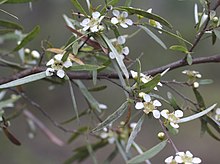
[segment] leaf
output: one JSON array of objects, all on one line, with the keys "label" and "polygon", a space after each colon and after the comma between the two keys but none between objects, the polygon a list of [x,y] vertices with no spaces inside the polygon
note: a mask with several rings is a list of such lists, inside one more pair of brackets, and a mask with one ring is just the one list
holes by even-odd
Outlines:
[{"label": "leaf", "polygon": [[118,155],[118,149],[117,148],[112,151],[114,152],[111,152],[111,153],[103,163],[104,164],[110,164],[113,159]]},{"label": "leaf", "polygon": [[138,27],[140,27],[142,29],[152,38],[161,46],[165,49],[167,49],[166,45],[164,44],[162,40],[158,37],[151,31],[146,27],[141,25],[138,25]]},{"label": "leaf", "polygon": [[160,82],[161,76],[162,75],[158,74],[157,75],[153,77],[150,81],[140,86],[141,89],[146,89],[147,87],[148,91],[151,91],[155,86],[156,88],[156,85]]},{"label": "leaf", "polygon": [[80,90],[86,99],[89,103],[93,109],[95,109],[99,112],[101,112],[101,110],[100,110],[98,101],[91,95],[83,83],[79,80],[74,80],[74,81],[78,86]]},{"label": "leaf", "polygon": [[8,29],[12,29],[23,30],[23,27],[20,25],[16,23],[10,21],[4,20],[0,20],[0,26],[3,27],[7,28]]},{"label": "leaf", "polygon": [[127,79],[129,79],[129,73],[124,63],[115,47],[113,46],[111,41],[103,34],[102,35],[102,36],[104,40],[112,52],[115,54],[116,60],[120,68]]},{"label": "leaf", "polygon": [[71,0],[72,3],[79,11],[80,12],[84,15],[87,16],[87,14],[83,8],[78,1],[79,0]]},{"label": "leaf", "polygon": [[71,68],[72,71],[92,71],[96,70],[101,69],[106,66],[102,66],[87,64],[83,65],[73,65]]},{"label": "leaf", "polygon": [[32,2],[34,0],[8,0],[4,3],[25,3]]},{"label": "leaf", "polygon": [[77,129],[77,131],[73,133],[69,139],[68,139],[67,143],[70,144],[71,143],[81,135],[85,132],[88,131],[88,127],[79,127],[81,128]]},{"label": "leaf", "polygon": [[195,88],[193,88],[193,91],[194,93],[198,104],[201,109],[205,109],[206,107],[204,100],[202,96],[199,91]]},{"label": "leaf", "polygon": [[18,79],[13,81],[0,85],[0,89],[3,89],[13,87],[20,85],[21,85],[35,81],[42,79],[46,77],[46,73],[45,72],[41,72],[39,73],[34,74]]},{"label": "leaf", "polygon": [[141,129],[142,124],[145,118],[145,114],[142,115],[142,116],[137,123],[137,124],[132,131],[129,137],[126,147],[126,152],[129,152],[129,150],[134,141],[134,140]]},{"label": "leaf", "polygon": [[207,131],[209,135],[218,141],[220,141],[220,138],[215,135],[208,126],[207,127],[206,131]]},{"label": "leaf", "polygon": [[178,51],[188,54],[189,53],[186,47],[185,47],[181,45],[174,45],[169,48],[171,50]]},{"label": "leaf", "polygon": [[72,104],[74,110],[77,118],[78,124],[79,122],[79,115],[76,101],[73,89],[71,81],[68,76],[68,82],[71,96]]},{"label": "leaf", "polygon": [[131,6],[132,0],[126,0],[125,3],[125,5],[123,6],[130,7]]},{"label": "leaf", "polygon": [[195,119],[199,118],[205,115],[215,108],[217,104],[215,104],[210,107],[206,109],[201,112],[197,113],[187,117],[182,118],[176,121],[178,122],[175,123],[182,123],[194,120]]},{"label": "leaf", "polygon": [[192,56],[189,54],[187,54],[187,60],[186,58],[188,65],[192,65],[193,60],[192,62]]},{"label": "leaf", "polygon": [[106,89],[108,87],[105,85],[100,85],[102,86],[92,87],[94,88],[89,88],[88,91],[93,92],[101,91]]},{"label": "leaf", "polygon": [[15,47],[13,51],[17,51],[21,49],[22,48],[32,40],[34,39],[36,35],[40,32],[40,28],[41,27],[37,26],[29,33],[28,33],[26,37],[24,37],[19,45],[16,46],[18,47]]},{"label": "leaf", "polygon": [[215,44],[217,39],[216,35],[214,31],[212,31],[212,45],[214,45]]},{"label": "leaf", "polygon": [[163,141],[158,144],[149,150],[143,153],[144,154],[137,155],[137,156],[133,158],[128,161],[128,164],[139,163],[144,162],[144,161],[149,159],[153,157],[159,153],[166,145],[167,144],[167,140]]},{"label": "leaf", "polygon": [[213,29],[214,33],[219,40],[220,38],[220,31],[218,30],[214,30]]},{"label": "leaf", "polygon": [[173,97],[173,95],[169,92],[167,92],[167,96],[169,100],[171,106],[176,110],[180,109],[180,108],[176,101],[175,97]]},{"label": "leaf", "polygon": [[120,117],[121,117],[123,113],[124,113],[128,106],[128,102],[127,101],[123,103],[115,112],[110,115],[101,123],[95,128],[91,131],[94,133],[102,129],[108,125],[112,123]]},{"label": "leaf", "polygon": [[127,11],[128,12],[130,13],[128,14],[137,14],[149,19],[152,19],[159,22],[160,23],[171,29],[172,29],[172,26],[168,21],[161,17],[155,14],[147,12],[147,11],[137,8],[130,7],[120,6],[122,7],[118,7],[118,9],[122,9]]},{"label": "leaf", "polygon": [[213,80],[211,79],[203,79],[199,81],[199,84],[202,85],[212,84],[213,82]]}]

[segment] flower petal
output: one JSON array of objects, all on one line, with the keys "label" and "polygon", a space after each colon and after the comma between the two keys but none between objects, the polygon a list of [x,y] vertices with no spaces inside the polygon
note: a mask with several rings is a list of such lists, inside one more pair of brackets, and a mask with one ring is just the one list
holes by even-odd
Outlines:
[{"label": "flower petal", "polygon": [[167,119],[168,117],[168,113],[170,112],[166,109],[165,109],[161,111],[161,115],[165,118]]},{"label": "flower petal", "polygon": [[183,163],[184,162],[180,156],[176,156],[175,159],[176,162],[179,163]]},{"label": "flower petal", "polygon": [[132,24],[133,26],[133,21],[130,19],[125,19],[125,23],[131,26]]},{"label": "flower petal", "polygon": [[137,102],[135,106],[136,109],[143,109],[144,108],[144,104],[141,102]]},{"label": "flower petal", "polygon": [[165,164],[166,163],[170,164],[173,160],[173,156],[169,156],[171,157],[167,157],[165,160]]},{"label": "flower petal", "polygon": [[176,110],[174,113],[175,116],[179,118],[182,117],[183,117],[183,112],[180,110]]},{"label": "flower petal", "polygon": [[46,66],[50,66],[50,65],[54,64],[54,59],[50,59],[47,63]]},{"label": "flower petal", "polygon": [[65,76],[65,72],[61,69],[57,71],[57,76],[61,78],[63,78]]},{"label": "flower petal", "polygon": [[111,52],[110,51],[109,56],[111,59],[115,59],[115,56],[113,52]]},{"label": "flower petal", "polygon": [[129,48],[127,46],[122,49],[122,53],[125,55],[128,55],[129,53]]},{"label": "flower petal", "polygon": [[152,8],[150,8],[146,11],[149,13],[152,13]]},{"label": "flower petal", "polygon": [[118,17],[120,14],[121,13],[117,10],[113,10],[112,13],[114,16]]},{"label": "flower petal", "polygon": [[52,76],[54,72],[54,69],[50,68],[47,68],[45,72],[46,74],[46,76]]},{"label": "flower petal", "polygon": [[101,14],[97,11],[92,13],[92,17],[95,19],[98,19],[99,18]]},{"label": "flower petal", "polygon": [[[130,70],[130,71],[132,78],[137,78],[138,73],[132,70]],[[219,107],[219,109],[220,109],[220,108]],[[216,109],[216,111],[217,111],[217,110]],[[220,113],[220,110],[219,111]]]},{"label": "flower petal", "polygon": [[124,36],[119,36],[117,39],[118,44],[122,45],[123,44],[127,41],[126,40]]},{"label": "flower petal", "polygon": [[116,17],[112,17],[114,18],[111,18],[111,23],[113,24],[117,24],[119,22],[117,18]]},{"label": "flower petal", "polygon": [[122,22],[119,24],[124,28],[128,28],[128,25],[126,23]]},{"label": "flower petal", "polygon": [[179,125],[175,123],[171,122],[170,121],[170,125],[174,128],[176,129],[179,128]]},{"label": "flower petal", "polygon": [[121,16],[125,18],[128,17],[128,13],[125,11],[123,11],[121,15]]},{"label": "flower petal", "polygon": [[68,68],[72,66],[72,62],[69,60],[68,60],[64,62],[63,65],[65,68]]},{"label": "flower petal", "polygon": [[79,24],[84,27],[88,25],[91,20],[88,18],[86,18]]},{"label": "flower petal", "polygon": [[40,59],[40,53],[38,51],[34,50],[31,52],[31,54],[33,57],[38,59],[39,57]]},{"label": "flower petal", "polygon": [[152,111],[154,118],[159,119],[160,117],[160,111],[156,110],[154,110]]},{"label": "flower petal", "polygon": [[146,94],[143,96],[144,101],[146,102],[150,102],[151,100],[151,99],[150,95]]},{"label": "flower petal", "polygon": [[53,57],[58,61],[61,61],[63,56],[62,54],[58,54]]},{"label": "flower petal", "polygon": [[158,107],[162,105],[161,102],[157,101],[159,100],[154,100],[153,103],[154,106]]},{"label": "flower petal", "polygon": [[197,164],[201,163],[201,159],[197,157],[194,157],[192,160],[193,163]]}]

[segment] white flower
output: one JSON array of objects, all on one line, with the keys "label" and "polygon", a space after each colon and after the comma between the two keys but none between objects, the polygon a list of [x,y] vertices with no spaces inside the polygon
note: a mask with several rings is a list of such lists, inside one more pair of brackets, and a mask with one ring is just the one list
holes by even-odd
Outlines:
[{"label": "white flower", "polygon": [[215,117],[215,120],[220,121],[220,108],[217,108],[215,112],[216,113],[214,117]]},{"label": "white flower", "polygon": [[178,163],[191,164],[197,164],[201,163],[201,159],[197,157],[193,157],[193,155],[190,151],[186,151],[186,153],[182,152],[180,152],[176,153],[175,161]]},{"label": "white flower", "polygon": [[107,109],[107,105],[103,104],[98,104],[99,108],[104,110]]},{"label": "white flower", "polygon": [[109,144],[113,144],[115,140],[114,133],[113,131],[106,129],[108,128],[103,128],[104,133],[103,131],[100,135],[100,137],[103,139],[107,139],[109,143]]},{"label": "white flower", "polygon": [[40,58],[40,53],[37,51],[35,50],[34,49],[31,53],[32,56],[37,59]]},{"label": "white flower", "polygon": [[194,6],[194,15],[195,23],[198,24],[199,23],[199,19],[200,21],[199,27],[201,27],[207,19],[208,17],[208,15],[204,13],[205,11],[205,7],[203,10],[203,14],[202,12],[201,18],[199,18],[198,7],[198,6],[196,3]]},{"label": "white flower", "polygon": [[144,102],[137,102],[135,106],[136,109],[145,109],[143,110],[146,114],[150,114],[148,113],[152,112],[154,117],[157,119],[161,118],[160,117],[160,113],[157,109],[156,111],[156,108],[162,105],[158,100],[153,100],[152,102],[150,95],[146,94],[143,97]]},{"label": "white flower", "polygon": [[92,18],[90,20],[89,18],[85,18],[80,24],[82,27],[83,25],[83,31],[87,31],[89,28],[91,32],[97,32],[104,29],[104,26],[101,25],[101,22],[104,17],[103,15],[102,17],[100,13],[96,11],[97,12],[93,12],[92,14]]},{"label": "white flower", "polygon": [[118,10],[113,10],[113,12],[112,12],[115,17],[111,18],[111,23],[116,24],[120,23],[119,24],[124,28],[127,28],[128,26],[129,24],[130,26],[133,25],[133,21],[131,19],[127,19],[128,15],[129,14],[125,11],[124,10],[121,14]]},{"label": "white flower", "polygon": [[[152,19],[149,20],[150,25],[157,27],[158,29],[162,29],[163,26],[158,22]],[[152,8],[151,8],[147,10],[148,13],[152,13]],[[159,31],[157,32],[161,33],[163,32]]]},{"label": "white flower", "polygon": [[162,110],[160,114],[162,115],[160,116],[162,116],[169,121],[170,125],[174,128],[179,128],[179,126],[176,122],[178,121],[180,117],[183,117],[183,112],[181,110],[177,110],[171,113],[168,113],[170,112],[166,109]]},{"label": "white flower", "polygon": [[189,70],[185,70],[181,72],[184,74],[185,74],[190,77],[200,78],[203,76],[197,71],[191,70],[193,71]]},{"label": "white flower", "polygon": [[[114,45],[116,49],[122,60],[124,59],[124,55],[126,55],[126,57],[129,53],[129,48],[126,46],[125,48],[123,45],[126,41],[126,40],[124,36],[119,36],[117,39],[117,40]],[[115,59],[115,55],[112,51],[111,53],[110,51],[109,56],[111,59]]]},{"label": "white flower", "polygon": [[68,68],[72,66],[72,63],[68,57],[67,59],[64,63],[62,60],[63,55],[62,54],[58,54],[56,55],[51,59],[47,62],[46,66],[51,66],[51,68],[47,68],[46,73],[47,76],[51,76],[55,73],[56,73],[58,77],[63,78],[65,76],[65,72],[64,72],[63,68]]}]

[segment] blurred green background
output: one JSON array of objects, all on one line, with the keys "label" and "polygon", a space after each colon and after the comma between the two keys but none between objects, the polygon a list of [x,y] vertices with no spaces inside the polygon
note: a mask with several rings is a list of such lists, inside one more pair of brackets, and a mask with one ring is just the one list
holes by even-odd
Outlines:
[{"label": "blurred green background", "polygon": [[[36,164],[40,163],[45,164],[57,164],[61,163],[66,159],[71,156],[73,149],[86,142],[82,137],[72,144],[61,147],[55,145],[39,130],[37,136],[32,140],[27,137],[27,126],[24,117],[21,116],[12,121],[10,129],[19,139],[23,145],[19,147],[13,146],[1,132],[0,135],[0,163],[5,164],[24,164],[29,163]],[[40,35],[28,45],[30,49],[36,49],[41,51],[40,45],[41,40],[49,39],[56,47],[60,47],[65,43],[71,34],[66,28],[62,15],[65,14],[71,17],[72,11],[76,11],[69,0],[36,0],[32,5],[31,11],[28,4],[10,5],[1,5],[0,8],[5,10],[15,15],[19,18],[18,22],[24,26],[27,33],[35,26],[40,24],[41,30]],[[193,0],[180,1],[176,0],[134,0],[132,6],[144,9],[153,8],[153,12],[161,16],[167,20],[173,25],[174,29],[179,31],[183,37],[192,42],[196,33],[194,27],[194,4],[200,2]],[[32,99],[40,104],[44,110],[48,112],[54,120],[61,121],[68,119],[73,115],[68,85],[58,86],[53,90],[49,91],[49,84],[42,81],[29,84],[24,86],[25,91]],[[189,123],[181,124],[179,134],[172,137],[178,148],[182,151],[190,150],[196,156],[202,158],[203,163],[213,164],[220,160],[219,151],[219,143],[208,135],[200,136],[200,121],[196,120]],[[142,65],[142,70],[146,70],[166,64],[181,58],[184,55],[170,50],[165,50],[161,47],[145,33],[143,31],[126,42],[130,49],[130,58],[134,59],[142,53],[145,53],[141,59]],[[207,106],[209,106],[215,103],[220,103],[220,87],[219,64],[205,64],[203,65],[192,66],[177,69],[168,73],[163,80],[186,80],[185,76],[181,74],[181,71],[187,69],[194,69],[200,72],[204,78],[213,79],[214,84],[202,86],[200,90],[204,96]],[[93,93],[100,103],[108,104],[108,114],[118,108],[125,98],[123,92],[116,86],[104,80],[97,83],[109,85],[107,89],[99,93]],[[158,122],[151,120],[145,120],[144,125],[140,134],[136,139],[136,142],[148,149],[158,143],[157,134],[161,129]],[[213,46],[211,43],[211,38],[201,40],[199,45],[194,49],[193,57],[206,56],[217,54],[220,52],[219,41]],[[58,136],[66,142],[70,135],[55,127],[38,111],[31,106],[27,108],[35,114]],[[175,152],[169,144],[161,153],[152,159],[153,164],[163,163],[164,159]],[[99,151],[96,154],[99,162],[105,159],[114,147],[110,145],[106,148]],[[77,95],[77,101],[79,108],[83,110],[87,107],[86,102],[76,88],[74,88]],[[168,47],[174,44],[178,44],[176,40],[161,33],[161,35],[154,31],[165,42]],[[185,94],[193,99],[192,90],[185,88],[179,88]],[[3,69],[0,76],[10,76],[13,72],[7,69]],[[82,124],[91,124],[91,118],[82,118]],[[105,1],[103,0],[91,0],[91,3],[96,6]],[[163,86],[160,90],[159,94],[166,96],[167,88]],[[119,154],[113,163],[124,163]],[[14,21],[14,19],[0,12],[2,18],[8,19]],[[68,128],[78,128],[75,122],[68,125]],[[137,27],[133,27],[123,33],[136,31]],[[92,86],[92,81],[86,81],[87,86]],[[82,163],[92,163],[90,158]],[[85,0],[80,0],[84,6]],[[202,11],[201,4],[198,9]],[[10,44],[4,46],[16,46]],[[123,4],[124,0],[119,3]]]}]

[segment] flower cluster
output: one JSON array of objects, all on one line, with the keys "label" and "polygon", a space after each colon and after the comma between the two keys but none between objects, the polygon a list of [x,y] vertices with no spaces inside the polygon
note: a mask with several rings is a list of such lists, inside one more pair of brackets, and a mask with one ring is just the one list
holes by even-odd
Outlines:
[{"label": "flower cluster", "polygon": [[199,86],[199,84],[196,80],[202,77],[202,75],[197,71],[185,70],[183,71],[182,72],[182,73],[187,75],[188,77],[188,81],[186,82],[190,85],[193,85],[194,88],[198,88]]},{"label": "flower cluster", "polygon": [[193,154],[189,151],[185,151],[187,152],[179,152],[175,154],[177,155],[174,157],[175,156],[171,156],[165,159],[165,163],[168,164],[176,164],[180,163],[189,164],[197,164],[201,163],[201,159],[197,157],[193,157]]},{"label": "flower cluster", "polygon": [[167,123],[169,123],[172,127],[177,129],[178,127],[179,129],[179,124],[178,126],[177,122],[179,119],[179,118],[183,117],[183,112],[181,110],[177,110],[171,113],[166,109],[165,109],[161,111],[161,116],[162,116],[166,119]]},{"label": "flower cluster", "polygon": [[62,78],[66,75],[64,70],[62,69],[67,68],[68,68],[72,66],[72,63],[68,57],[66,60],[67,61],[62,61],[63,56],[62,54],[58,54],[56,55],[51,59],[47,62],[46,66],[51,66],[51,68],[47,68],[46,71],[46,76],[52,76],[55,72],[58,77]]},{"label": "flower cluster", "polygon": [[152,100],[149,94],[146,94],[142,92],[140,94],[139,92],[139,97],[143,100],[139,102],[138,101],[135,105],[135,108],[139,110],[139,109],[143,109],[143,111],[147,114],[149,114],[151,111],[153,114],[154,118],[159,119],[160,117],[160,111],[156,109],[158,108],[156,107],[160,107],[162,104],[157,100]]},{"label": "flower cluster", "polygon": [[[153,77],[149,75],[149,76],[146,75],[142,73],[140,73],[140,82],[145,83],[143,84],[150,82],[148,81],[152,80]],[[138,78],[138,73],[132,70],[130,71],[131,73],[131,75],[134,80],[137,80]],[[161,86],[162,86],[162,85],[160,82],[156,85]],[[156,87],[154,87],[154,90],[158,90],[158,88]],[[134,85],[136,85],[135,83]]]},{"label": "flower cluster", "polygon": [[[121,59],[123,60],[124,58],[124,54],[126,57],[129,53],[129,49],[126,45],[125,48],[123,45],[125,44],[126,40],[124,36],[120,36],[116,39],[118,40],[114,43],[114,46],[119,54]],[[111,59],[115,59],[115,55],[117,55],[112,52],[111,53],[110,51],[109,56]]]}]

